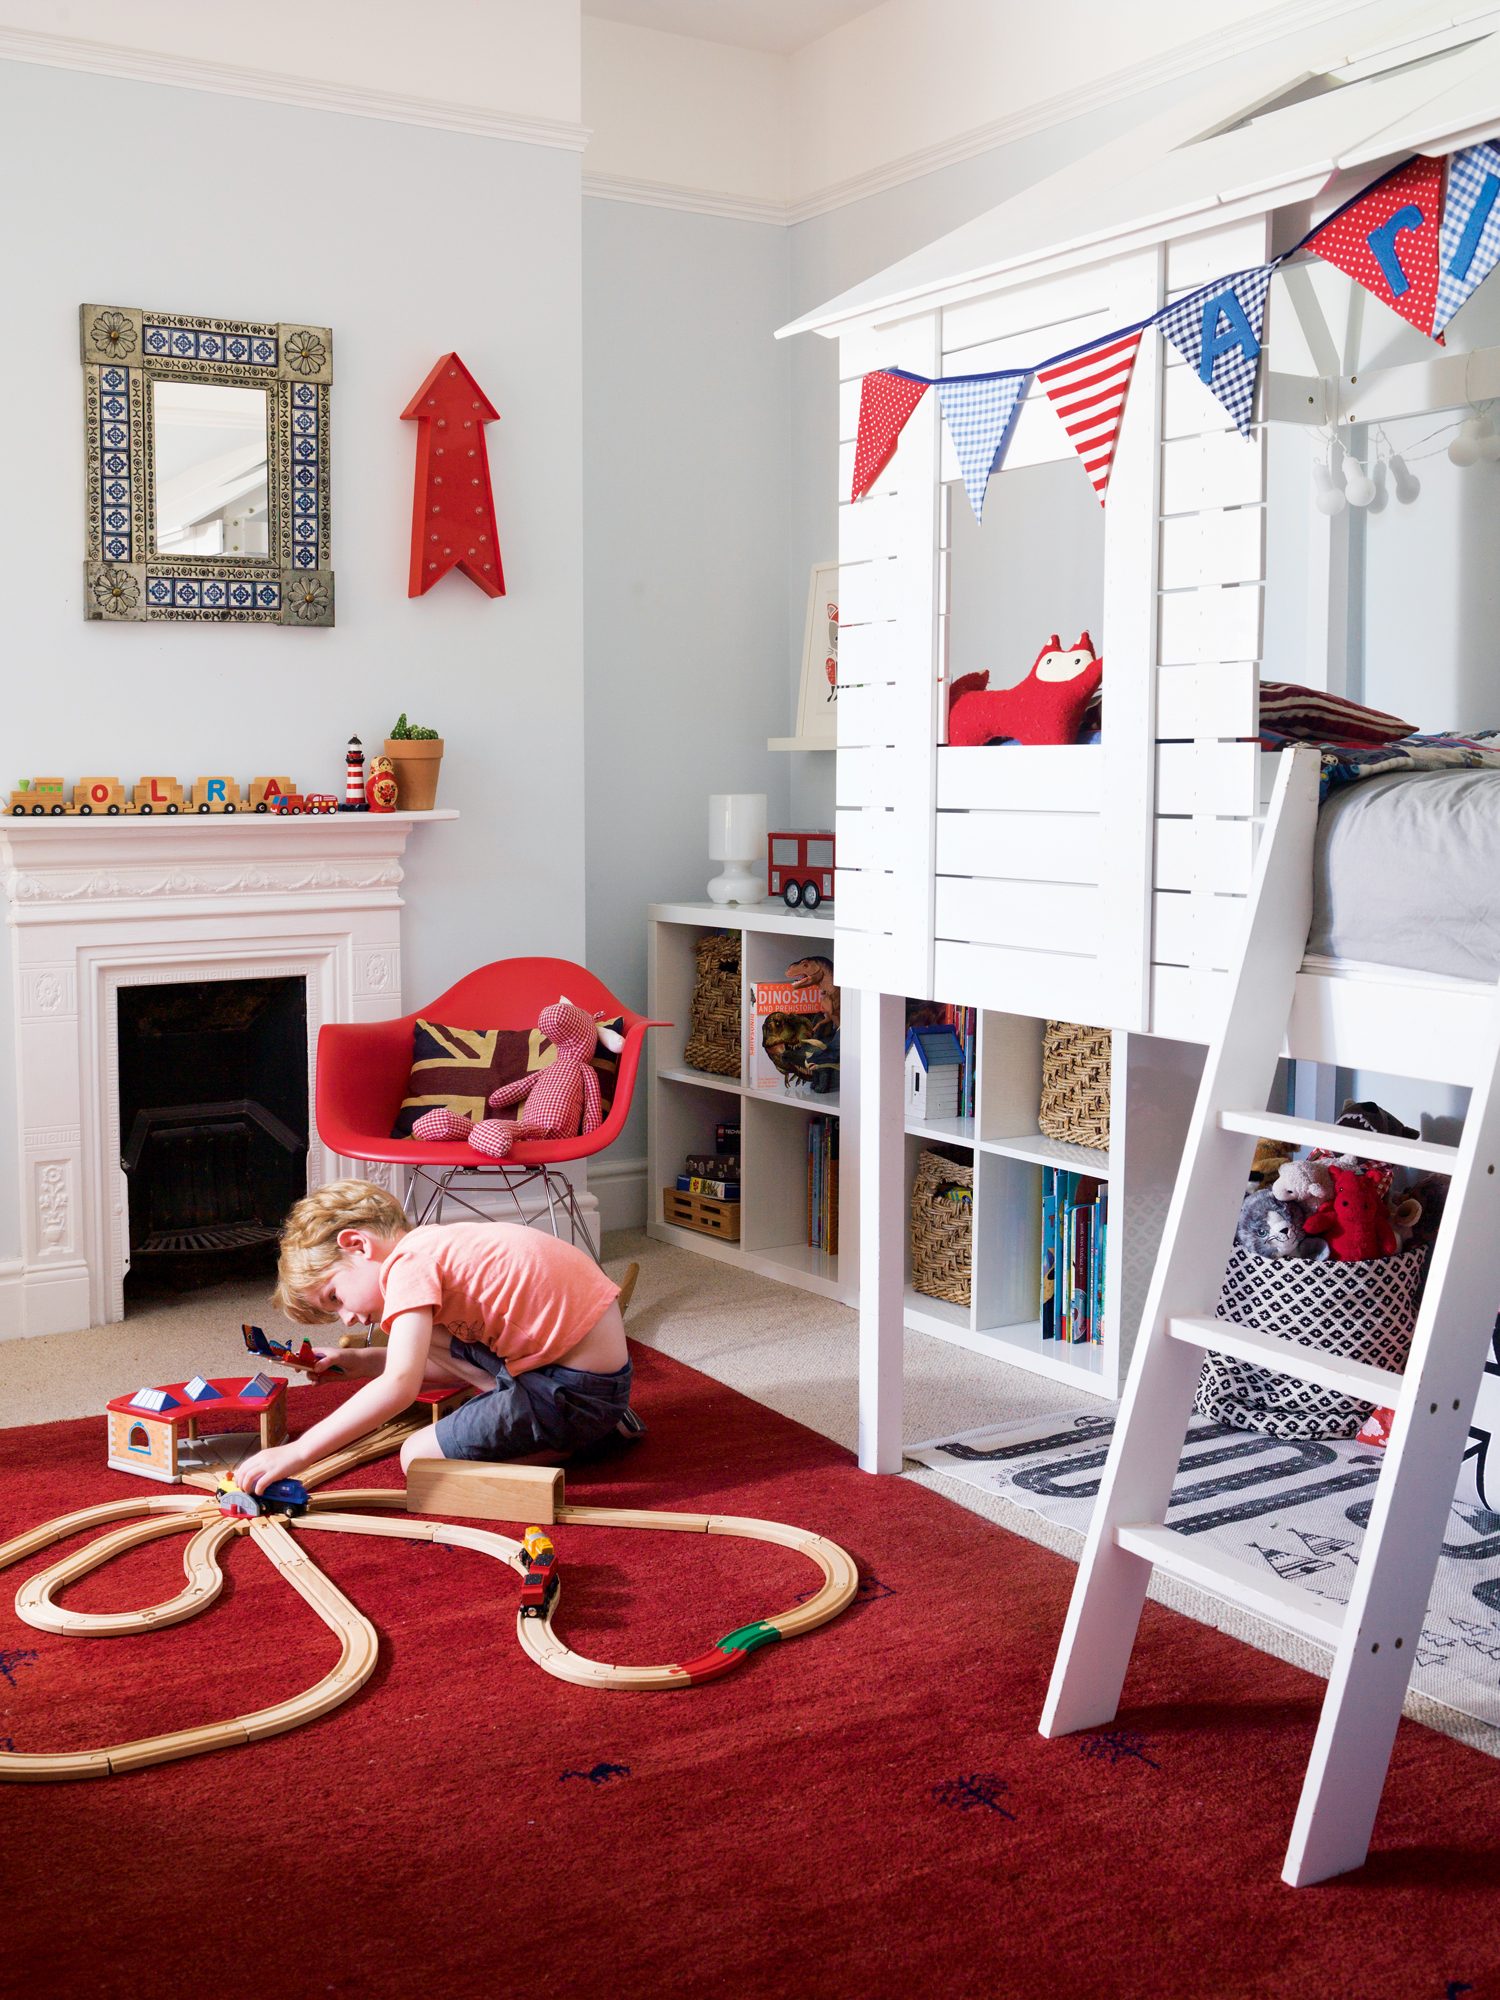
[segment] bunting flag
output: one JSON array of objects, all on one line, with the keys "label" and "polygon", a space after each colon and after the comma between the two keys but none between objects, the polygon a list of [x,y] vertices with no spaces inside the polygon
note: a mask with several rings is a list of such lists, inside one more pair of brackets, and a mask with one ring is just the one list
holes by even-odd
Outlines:
[{"label": "bunting flag", "polygon": [[930,384],[924,380],[910,378],[880,369],[863,376],[851,501],[862,499],[894,454],[903,428]]},{"label": "bunting flag", "polygon": [[951,438],[976,522],[981,522],[988,480],[1002,465],[1031,373],[1030,369],[996,376],[958,378],[934,383]]},{"label": "bunting flag", "polygon": [[1273,269],[1269,264],[1192,292],[1158,315],[1158,324],[1182,356],[1231,415],[1242,436],[1249,433],[1266,300]]},{"label": "bunting flag", "polygon": [[1438,290],[1444,160],[1418,156],[1406,162],[1344,207],[1306,239],[1306,248],[1341,270],[1425,334],[1441,338],[1433,329]]},{"label": "bunting flag", "polygon": [[1103,506],[1121,418],[1142,331],[1139,327],[1123,336],[1037,372],[1037,379],[1056,408]]},{"label": "bunting flag", "polygon": [[1432,331],[1436,337],[1500,259],[1500,147],[1488,141],[1450,156],[1448,184],[1440,237],[1440,275]]}]

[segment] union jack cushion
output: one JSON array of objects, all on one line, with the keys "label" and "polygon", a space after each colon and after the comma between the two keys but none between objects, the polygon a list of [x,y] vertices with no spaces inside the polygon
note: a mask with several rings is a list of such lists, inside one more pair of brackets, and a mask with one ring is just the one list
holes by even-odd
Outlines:
[{"label": "union jack cushion", "polygon": [[[405,1097],[391,1131],[391,1138],[411,1139],[416,1120],[437,1107],[478,1121],[486,1118],[489,1094],[522,1076],[548,1067],[556,1055],[552,1042],[537,1028],[516,1030],[455,1028],[419,1018],[414,1024],[412,1066]],[[608,1116],[616,1085],[620,1057],[599,1044],[590,1063],[599,1076],[603,1115]],[[624,1034],[623,1016],[599,1024]]]}]

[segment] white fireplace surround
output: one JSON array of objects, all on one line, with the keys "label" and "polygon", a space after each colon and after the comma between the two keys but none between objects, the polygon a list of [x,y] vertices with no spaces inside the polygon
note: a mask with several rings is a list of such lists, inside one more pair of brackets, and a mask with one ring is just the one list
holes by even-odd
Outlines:
[{"label": "white fireplace surround", "polygon": [[[401,1013],[400,860],[413,825],[458,818],[442,811],[281,819],[270,815],[0,818],[0,859],[12,936],[22,1235],[20,1271],[10,1271],[0,1335],[62,1333],[122,1318],[129,1214],[119,1124],[118,993],[122,986],[269,977],[305,978],[309,1109],[318,1029],[326,1022],[379,1020]],[[389,1186],[391,1169],[332,1160],[309,1132],[308,1185],[316,1188],[338,1171],[359,1171]]]}]

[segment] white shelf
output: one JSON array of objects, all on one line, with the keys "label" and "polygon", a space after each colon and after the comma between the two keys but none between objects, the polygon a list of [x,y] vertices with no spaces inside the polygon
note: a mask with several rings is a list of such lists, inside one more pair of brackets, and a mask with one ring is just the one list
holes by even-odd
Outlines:
[{"label": "white shelf", "polygon": [[656,1073],[660,1080],[704,1087],[737,1097],[745,1094],[741,1082],[731,1077],[698,1070],[688,1066],[659,1068]]},{"label": "white shelf", "polygon": [[737,1242],[726,1241],[667,1223],[652,1223],[647,1232],[654,1238],[850,1305],[857,1305],[857,1295],[847,1286],[841,1286],[838,1278],[839,1258],[801,1244],[790,1244],[752,1251]]},{"label": "white shelf", "polygon": [[792,1243],[746,1253],[747,1257],[756,1260],[762,1267],[771,1266],[774,1274],[786,1273],[823,1280],[830,1288],[831,1294],[837,1296],[839,1261],[838,1255],[815,1249],[803,1243]]},{"label": "white shelf", "polygon": [[918,1291],[909,1285],[904,1292],[904,1318],[907,1325],[940,1338],[948,1338],[957,1333],[968,1333],[971,1325],[972,1309]]},{"label": "white shelf", "polygon": [[820,1096],[812,1093],[792,1092],[756,1088],[747,1086],[742,1093],[746,1098],[754,1101],[836,1117],[840,1115],[840,1101],[838,1093],[832,1092]]},{"label": "white shelf", "polygon": [[1039,1165],[1064,1169],[1103,1179],[1109,1176],[1109,1155],[1107,1150],[1099,1150],[1068,1142],[1057,1141],[1039,1133],[1006,1138],[979,1140],[981,1150]]},{"label": "white shelf", "polygon": [[768,898],[759,905],[719,905],[710,901],[648,905],[648,918],[658,922],[694,925],[705,930],[746,930],[793,936],[814,934],[826,936],[831,945],[834,920],[833,906],[810,912],[788,910],[780,901]]},{"label": "white shelf", "polygon": [[1104,1395],[1112,1393],[1102,1379],[1105,1368],[1103,1345],[1093,1343],[1070,1343],[1043,1339],[1039,1321],[980,1330],[974,1337],[976,1344],[984,1343],[979,1350],[1058,1380],[1073,1384],[1091,1395]]},{"label": "white shelf", "polygon": [[974,1143],[975,1120],[971,1117],[946,1120],[935,1120],[906,1123],[905,1130],[908,1135],[930,1141],[972,1147]]}]

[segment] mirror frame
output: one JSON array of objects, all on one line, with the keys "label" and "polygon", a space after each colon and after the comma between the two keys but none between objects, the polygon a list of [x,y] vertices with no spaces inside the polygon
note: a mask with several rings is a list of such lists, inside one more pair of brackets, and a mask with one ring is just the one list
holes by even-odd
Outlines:
[{"label": "mirror frame", "polygon": [[[230,622],[312,627],[334,625],[334,578],[330,556],[330,418],[332,338],[330,329],[297,324],[266,324],[85,304],[79,310],[84,381],[87,515],[84,603],[88,621]],[[268,556],[161,557],[156,550],[156,464],[153,383],[159,380],[262,389],[267,395]]]}]

